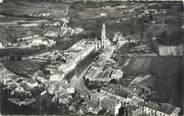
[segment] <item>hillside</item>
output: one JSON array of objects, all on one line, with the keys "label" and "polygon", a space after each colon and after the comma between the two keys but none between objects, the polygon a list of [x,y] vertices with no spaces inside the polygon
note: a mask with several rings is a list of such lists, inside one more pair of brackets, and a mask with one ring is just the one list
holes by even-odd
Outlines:
[{"label": "hillside", "polygon": [[130,75],[134,75],[134,77],[141,75],[147,74],[151,74],[154,75],[154,81],[155,79],[154,85],[149,85],[154,87],[153,88],[153,90],[158,92],[168,97],[166,98],[171,100],[170,101],[170,102],[175,105],[181,107],[182,105],[181,100],[182,102],[182,81],[184,69],[184,58],[176,57],[151,57],[147,58],[143,57],[139,57],[137,58],[133,58],[130,60],[130,64],[128,65],[127,69],[125,69],[127,74]]}]

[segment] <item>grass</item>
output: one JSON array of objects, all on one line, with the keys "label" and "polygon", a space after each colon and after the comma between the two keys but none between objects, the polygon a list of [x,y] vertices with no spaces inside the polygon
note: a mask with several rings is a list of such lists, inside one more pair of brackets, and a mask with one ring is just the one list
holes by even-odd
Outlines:
[{"label": "grass", "polygon": [[2,61],[5,67],[11,71],[12,72],[16,74],[21,75],[25,77],[31,77],[35,74],[34,73],[41,69],[44,65],[45,65],[47,64],[42,62],[36,61],[27,60],[15,61],[17,60],[12,61],[8,59],[7,59],[3,61]]},{"label": "grass", "polygon": [[170,99],[172,104],[181,107],[182,105],[181,101],[182,99],[182,88],[183,68],[184,58],[178,57],[140,57],[138,58],[131,58],[131,59],[130,63],[125,71],[128,75],[132,75],[135,77],[139,75],[150,74],[150,73],[154,76],[155,80],[155,84],[152,89],[153,90],[158,92],[168,97],[168,99]]}]

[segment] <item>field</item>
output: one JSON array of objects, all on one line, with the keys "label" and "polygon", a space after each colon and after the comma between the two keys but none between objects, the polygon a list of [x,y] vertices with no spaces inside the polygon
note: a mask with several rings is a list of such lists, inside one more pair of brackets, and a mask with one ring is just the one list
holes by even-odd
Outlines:
[{"label": "field", "polygon": [[163,94],[169,98],[170,100],[171,98],[172,104],[173,104],[181,107],[182,105],[181,100],[182,102],[182,81],[184,69],[183,67],[184,62],[184,58],[178,57],[155,57],[143,58],[139,57],[141,58],[132,58],[126,70],[128,75],[134,75],[134,77],[138,76],[139,75],[150,74],[154,75],[156,85],[152,89]]},{"label": "field", "polygon": [[28,77],[32,77],[35,73],[36,72],[42,69],[42,66],[43,68],[46,64],[47,63],[37,61],[25,60],[21,60],[19,61],[15,60],[11,60],[5,59],[7,60],[3,60],[2,62],[7,69],[16,74],[24,76],[30,78]]},{"label": "field", "polygon": [[0,12],[1,14],[5,14],[11,16],[24,16],[26,14],[37,12],[47,12],[56,17],[60,17],[64,15],[66,9],[67,7],[68,9],[69,5],[65,3],[45,2],[38,2],[40,1],[36,2],[32,1],[27,2],[18,0],[10,0],[12,1],[6,0],[8,1],[3,2],[3,4],[0,8]]}]

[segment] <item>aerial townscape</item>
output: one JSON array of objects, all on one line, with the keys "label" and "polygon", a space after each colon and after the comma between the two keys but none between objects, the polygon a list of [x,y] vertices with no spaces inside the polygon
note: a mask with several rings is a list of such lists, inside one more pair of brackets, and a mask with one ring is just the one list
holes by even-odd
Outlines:
[{"label": "aerial townscape", "polygon": [[184,76],[184,14],[183,1],[154,1],[145,2],[147,1],[105,0],[0,0],[0,90],[0,115],[87,115],[122,116],[183,116],[184,110],[183,90]]}]

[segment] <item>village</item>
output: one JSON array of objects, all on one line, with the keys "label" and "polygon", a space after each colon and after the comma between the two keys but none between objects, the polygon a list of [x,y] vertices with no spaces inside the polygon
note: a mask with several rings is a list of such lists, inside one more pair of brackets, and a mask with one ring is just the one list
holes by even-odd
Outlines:
[{"label": "village", "polygon": [[[92,12],[91,8],[85,8],[88,10],[80,11],[79,14],[82,18],[80,20],[87,20],[91,23],[94,18],[101,18],[94,33],[89,36],[91,31],[79,25],[73,27],[71,24],[78,20],[69,16],[70,10],[66,8],[62,18],[57,18],[53,21],[48,21],[44,19],[33,21],[22,21],[2,22],[0,24],[9,29],[9,25],[19,28],[20,25],[35,32],[30,32],[22,37],[17,37],[15,41],[0,41],[0,50],[8,50],[7,54],[2,52],[5,56],[1,56],[0,63],[0,82],[3,94],[8,101],[20,107],[30,107],[38,110],[42,114],[59,114],[68,115],[72,114],[76,115],[87,114],[91,115],[140,116],[177,116],[182,114],[182,108],[172,98],[173,96],[165,94],[162,89],[168,92],[162,85],[162,78],[169,74],[164,73],[168,71],[166,67],[174,63],[180,67],[184,51],[184,45],[179,39],[175,40],[171,38],[166,39],[168,36],[167,31],[170,19],[159,19],[160,15],[170,13],[171,10],[153,8],[163,4],[155,3],[146,4],[138,3],[130,3],[130,5],[123,4],[115,7],[106,6],[101,8],[95,8],[96,14],[88,15]],[[138,20],[147,16],[152,17],[151,21],[143,24],[145,27],[136,27],[141,29],[138,32],[134,30],[111,30],[109,25],[113,22],[120,23],[121,21],[126,22],[130,20]],[[25,14],[31,17],[49,17],[53,15],[49,12],[40,12],[36,13]],[[109,12],[117,9],[124,9],[122,17],[116,20],[106,20],[107,17],[115,17],[120,14]],[[28,52],[23,52],[18,55],[10,50],[12,49],[35,50],[30,56]],[[170,72],[172,77],[173,76],[177,68]],[[166,79],[173,84],[177,81]],[[148,32],[144,28],[149,25]],[[146,32],[146,37],[143,36]],[[175,6],[172,10],[174,12]]]}]

